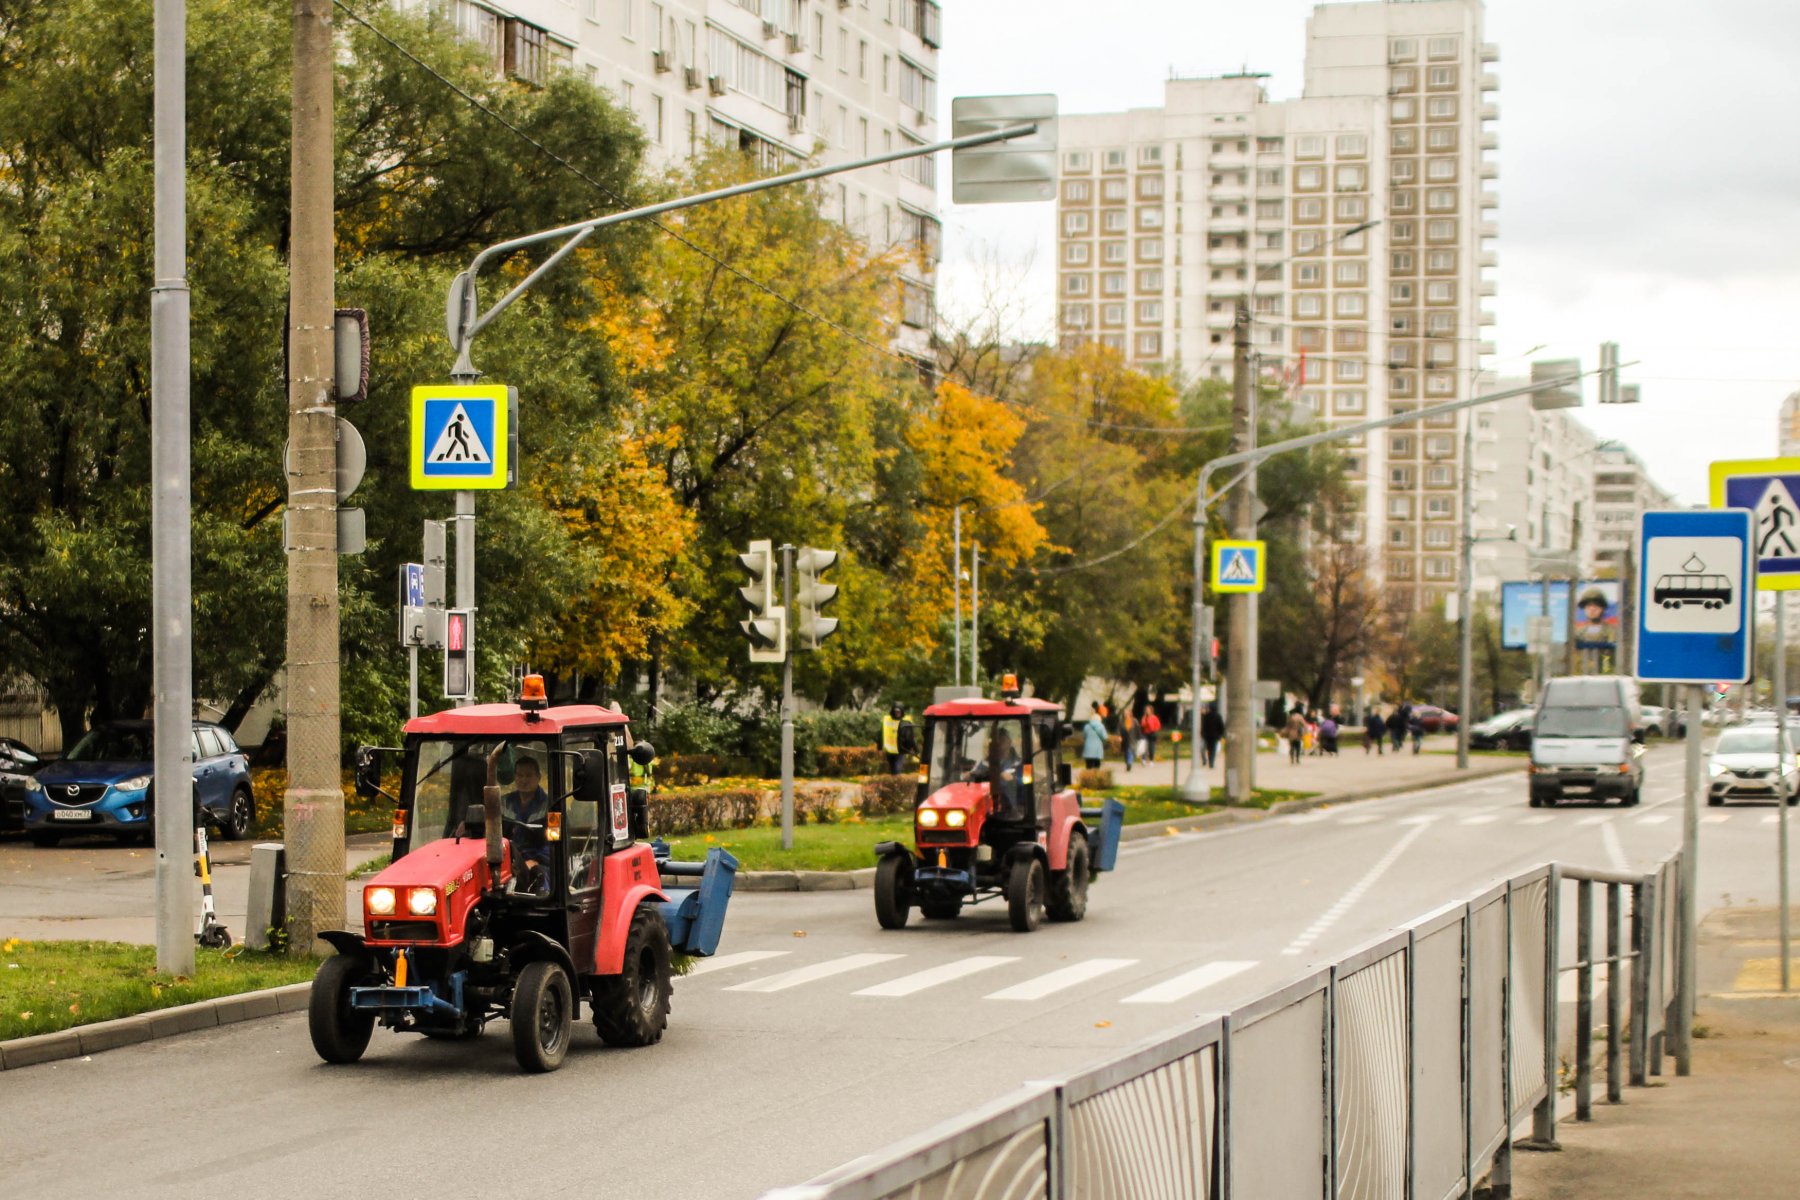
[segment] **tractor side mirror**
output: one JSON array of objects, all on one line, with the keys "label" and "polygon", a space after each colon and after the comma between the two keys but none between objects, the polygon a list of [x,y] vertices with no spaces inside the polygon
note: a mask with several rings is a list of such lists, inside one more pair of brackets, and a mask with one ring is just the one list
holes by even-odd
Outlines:
[{"label": "tractor side mirror", "polygon": [[581,802],[599,803],[605,796],[605,752],[590,749],[582,752],[575,762],[573,796]]},{"label": "tractor side mirror", "polygon": [[381,796],[381,753],[378,748],[370,746],[360,746],[356,753],[355,790],[359,798],[371,800]]},{"label": "tractor side mirror", "polygon": [[1066,790],[1072,787],[1073,782],[1072,765],[1066,760],[1058,763],[1056,783],[1059,789]]},{"label": "tractor side mirror", "polygon": [[464,837],[479,838],[485,836],[486,811],[484,806],[480,804],[467,806],[462,824]]},{"label": "tractor side mirror", "polygon": [[1076,735],[1076,728],[1072,723],[1064,722],[1058,726],[1058,738],[1059,742],[1066,741]]},{"label": "tractor side mirror", "polygon": [[651,744],[645,741],[639,740],[634,743],[630,753],[631,760],[640,766],[649,767],[656,758],[656,752]]}]

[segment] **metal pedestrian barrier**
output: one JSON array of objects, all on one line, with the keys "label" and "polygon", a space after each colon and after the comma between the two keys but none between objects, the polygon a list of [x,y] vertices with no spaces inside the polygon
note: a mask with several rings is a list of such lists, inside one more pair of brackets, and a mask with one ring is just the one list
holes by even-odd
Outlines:
[{"label": "metal pedestrian barrier", "polygon": [[[1610,1103],[1660,1070],[1681,976],[1675,961],[1679,854],[1643,875],[1548,864],[1429,914],[1339,960],[1223,1015],[1204,1018],[1065,1078],[1029,1084],[983,1107],[800,1185],[765,1193],[764,1200],[1451,1200],[1485,1182],[1492,1197],[1509,1196],[1514,1150],[1554,1147],[1559,1093],[1572,1089],[1575,1120],[1590,1120],[1596,1045]],[[1564,1007],[1574,1010],[1572,1037],[1562,1036]],[[1595,1027],[1595,1003],[1604,1003],[1605,1023]],[[1528,1121],[1530,1137],[1512,1140]],[[1563,903],[1573,890],[1573,918]]]}]

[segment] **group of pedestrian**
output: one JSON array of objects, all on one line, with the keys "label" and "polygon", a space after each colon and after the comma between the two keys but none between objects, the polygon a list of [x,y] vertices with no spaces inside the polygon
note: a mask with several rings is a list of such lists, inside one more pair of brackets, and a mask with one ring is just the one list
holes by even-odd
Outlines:
[{"label": "group of pedestrian", "polygon": [[1332,704],[1327,711],[1321,712],[1317,706],[1297,705],[1289,714],[1279,735],[1287,744],[1289,760],[1298,764],[1305,755],[1336,757],[1339,752],[1339,744],[1341,712],[1338,705]]},{"label": "group of pedestrian", "polygon": [[1365,734],[1364,743],[1365,753],[1384,754],[1390,744],[1394,753],[1399,754],[1410,736],[1413,754],[1420,753],[1425,730],[1422,717],[1410,702],[1403,702],[1395,706],[1384,718],[1378,707],[1371,707],[1365,718],[1364,726]]},{"label": "group of pedestrian", "polygon": [[[1164,726],[1153,704],[1145,702],[1140,708],[1128,703],[1120,709],[1116,725],[1127,772],[1140,762],[1154,762],[1157,739]],[[1091,770],[1099,767],[1099,754],[1094,751],[1090,735],[1098,722],[1100,751],[1104,750],[1107,721],[1111,714],[1110,707],[1101,700],[1091,703],[1091,715],[1084,729],[1084,759]]]}]

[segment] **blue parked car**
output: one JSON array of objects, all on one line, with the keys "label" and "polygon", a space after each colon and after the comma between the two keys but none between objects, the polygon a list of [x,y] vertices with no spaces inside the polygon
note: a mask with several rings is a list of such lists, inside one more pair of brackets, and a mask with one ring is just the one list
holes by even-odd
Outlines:
[{"label": "blue parked car", "polygon": [[[153,725],[148,719],[108,722],[91,729],[62,759],[43,766],[29,782],[25,796],[25,828],[36,845],[54,845],[64,833],[106,832],[130,839],[153,840],[150,790],[153,779]],[[197,722],[193,724],[194,800],[230,840],[248,836],[254,824],[255,810],[247,759],[226,730],[216,724]]]}]

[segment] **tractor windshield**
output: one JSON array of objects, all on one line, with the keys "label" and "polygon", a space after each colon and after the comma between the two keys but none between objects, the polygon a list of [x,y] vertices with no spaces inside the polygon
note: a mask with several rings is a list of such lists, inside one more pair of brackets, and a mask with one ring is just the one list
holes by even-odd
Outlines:
[{"label": "tractor windshield", "polygon": [[1004,804],[1015,805],[1021,803],[1020,770],[1024,745],[1024,721],[1019,718],[978,719],[974,718],[933,720],[928,733],[928,792],[934,792],[949,784],[959,782],[998,783],[995,794]]},{"label": "tractor windshield", "polygon": [[416,762],[413,787],[410,850],[457,833],[468,807],[481,805],[490,757],[502,795],[501,809],[508,837],[514,837],[514,823],[541,826],[550,803],[552,762],[550,747],[542,740],[444,738],[419,740],[415,745]]}]

